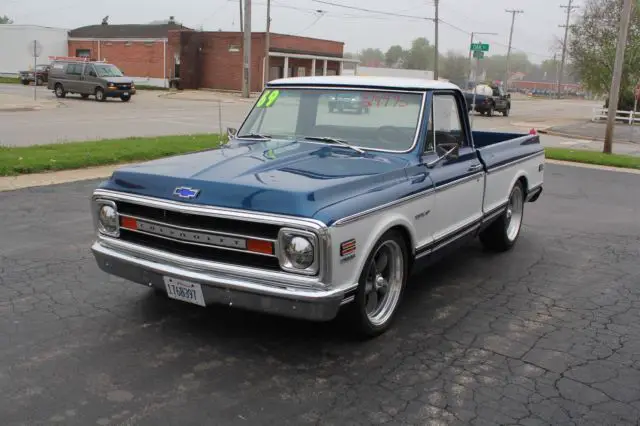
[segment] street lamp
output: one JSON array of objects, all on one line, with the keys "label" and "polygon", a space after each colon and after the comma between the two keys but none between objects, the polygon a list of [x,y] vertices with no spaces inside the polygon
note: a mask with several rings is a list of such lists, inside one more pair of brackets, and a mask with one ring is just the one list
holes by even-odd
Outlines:
[{"label": "street lamp", "polygon": [[471,80],[471,73],[472,69],[471,62],[471,54],[472,56],[471,48],[471,44],[473,44],[475,35],[499,35],[498,33],[490,32],[471,32],[470,42],[469,45],[468,49],[469,53],[468,56],[468,60],[470,65],[470,69],[467,80],[466,88],[468,91],[468,87]]}]

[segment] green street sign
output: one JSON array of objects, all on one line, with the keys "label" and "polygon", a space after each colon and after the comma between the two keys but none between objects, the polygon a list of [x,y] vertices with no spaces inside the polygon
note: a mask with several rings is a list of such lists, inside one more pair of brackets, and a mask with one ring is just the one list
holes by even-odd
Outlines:
[{"label": "green street sign", "polygon": [[484,52],[482,51],[474,51],[473,53],[473,57],[477,59],[481,59],[484,58]]},{"label": "green street sign", "polygon": [[470,50],[476,52],[488,52],[489,50],[489,44],[485,43],[472,43],[470,46]]}]

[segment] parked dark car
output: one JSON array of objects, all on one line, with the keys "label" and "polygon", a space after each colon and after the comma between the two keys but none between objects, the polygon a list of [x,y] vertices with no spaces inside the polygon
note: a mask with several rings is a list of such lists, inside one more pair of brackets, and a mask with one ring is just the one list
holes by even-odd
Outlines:
[{"label": "parked dark car", "polygon": [[51,65],[43,64],[36,66],[35,70],[19,71],[19,78],[22,84],[27,86],[30,82],[34,82],[38,85],[42,85],[48,82],[49,73]]},{"label": "parked dark car", "polygon": [[[511,105],[511,96],[509,93],[505,93],[501,86],[490,85],[493,92],[490,96],[478,93],[476,93],[475,104],[475,111],[479,112],[483,115],[493,116],[494,112],[501,112],[504,117],[509,116]],[[474,99],[474,92],[473,89],[464,93],[465,98],[467,105],[467,111],[471,112]]]},{"label": "parked dark car", "polygon": [[346,110],[350,110],[355,111],[360,114],[364,112],[369,114],[369,108],[364,101],[361,96],[357,93],[340,93],[340,94],[329,96],[329,112],[334,112],[336,109],[338,112],[342,112]]}]

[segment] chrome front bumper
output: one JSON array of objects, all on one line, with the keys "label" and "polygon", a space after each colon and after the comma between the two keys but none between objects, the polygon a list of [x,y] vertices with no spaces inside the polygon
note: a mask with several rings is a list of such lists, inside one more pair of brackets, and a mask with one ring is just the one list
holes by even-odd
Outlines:
[{"label": "chrome front bumper", "polygon": [[227,268],[199,267],[194,260],[110,238],[100,237],[91,248],[100,269],[109,274],[165,292],[164,276],[186,280],[200,284],[206,305],[221,304],[271,314],[316,321],[327,321],[335,318],[341,306],[353,298],[345,296],[345,289],[329,290],[297,287],[289,285],[273,273],[259,271],[249,268],[231,271]]}]

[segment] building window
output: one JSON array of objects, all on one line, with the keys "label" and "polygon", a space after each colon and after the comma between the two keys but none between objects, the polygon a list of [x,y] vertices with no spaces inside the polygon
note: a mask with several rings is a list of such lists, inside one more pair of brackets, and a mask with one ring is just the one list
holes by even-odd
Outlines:
[{"label": "building window", "polygon": [[76,49],[76,56],[79,57],[87,57],[87,58],[91,56],[91,49]]}]

